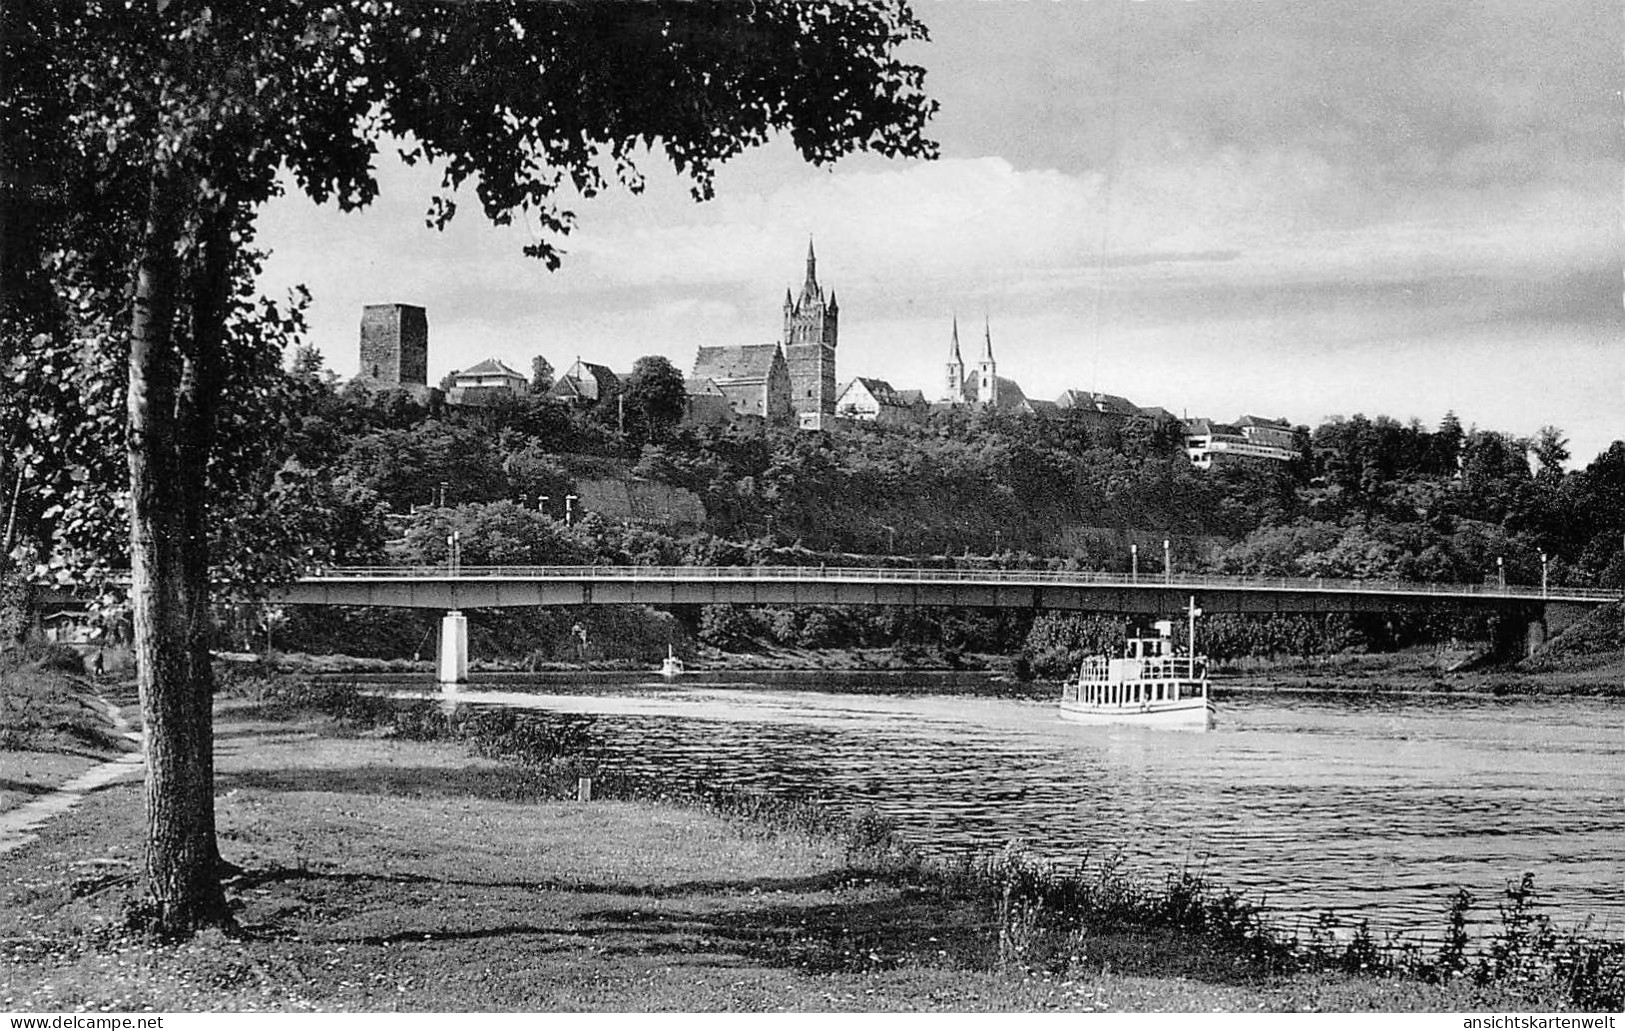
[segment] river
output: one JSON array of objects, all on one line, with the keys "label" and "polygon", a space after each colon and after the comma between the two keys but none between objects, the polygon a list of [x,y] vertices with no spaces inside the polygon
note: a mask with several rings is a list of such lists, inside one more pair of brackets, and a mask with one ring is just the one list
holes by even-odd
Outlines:
[{"label": "river", "polygon": [[897,819],[903,834],[929,854],[994,849],[1015,837],[1062,863],[1120,855],[1123,865],[1153,880],[1190,867],[1266,906],[1289,925],[1327,911],[1385,932],[1438,936],[1452,891],[1463,886],[1478,896],[1478,920],[1490,919],[1508,881],[1533,872],[1547,913],[1566,927],[1591,917],[1594,929],[1613,939],[1625,936],[1625,704],[1619,699],[1437,696],[1221,695],[1218,725],[1208,733],[1089,727],[1063,722],[1047,702],[922,693],[918,677],[901,693],[844,693],[853,687],[904,690],[904,683],[845,675],[842,694],[818,675],[681,680],[675,687],[624,676],[494,678],[457,690],[461,702],[526,707],[580,724],[608,767],[686,782],[733,784],[853,809],[871,806]]}]

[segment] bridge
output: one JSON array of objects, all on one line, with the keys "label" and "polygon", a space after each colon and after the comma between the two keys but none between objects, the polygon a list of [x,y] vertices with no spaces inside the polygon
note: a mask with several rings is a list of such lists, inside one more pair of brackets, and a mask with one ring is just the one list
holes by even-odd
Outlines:
[{"label": "bridge", "polygon": [[1243,577],[1174,573],[1129,575],[1084,571],[766,566],[444,566],[332,568],[308,575],[272,593],[270,600],[287,604],[374,606],[440,609],[448,613],[442,623],[442,679],[456,682],[466,678],[466,608],[633,604],[655,606],[710,604],[785,605],[872,605],[1015,608],[1181,617],[1191,596],[1208,612],[1275,613],[1383,612],[1443,607],[1507,612],[1529,625],[1533,645],[1577,621],[1595,607],[1621,599],[1621,591],[1539,585],[1465,584],[1309,578]]}]

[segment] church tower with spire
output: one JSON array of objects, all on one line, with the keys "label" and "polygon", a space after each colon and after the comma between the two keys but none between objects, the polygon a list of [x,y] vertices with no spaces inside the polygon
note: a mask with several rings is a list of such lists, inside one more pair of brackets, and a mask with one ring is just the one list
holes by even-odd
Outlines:
[{"label": "church tower with spire", "polygon": [[977,367],[976,388],[977,404],[984,406],[989,406],[997,404],[997,383],[996,366],[991,345],[990,326],[985,319],[984,330],[984,350]]},{"label": "church tower with spire", "polygon": [[957,327],[957,317],[954,317],[949,358],[946,368],[946,376],[942,398],[943,402],[958,403],[964,401],[965,366],[961,355]]},{"label": "church tower with spire", "polygon": [[792,384],[792,403],[803,428],[822,428],[835,414],[836,389],[835,356],[838,332],[838,306],[833,289],[826,300],[816,277],[816,259],[811,238],[809,238],[805,279],[799,299],[795,299],[787,289],[784,304],[783,349]]}]

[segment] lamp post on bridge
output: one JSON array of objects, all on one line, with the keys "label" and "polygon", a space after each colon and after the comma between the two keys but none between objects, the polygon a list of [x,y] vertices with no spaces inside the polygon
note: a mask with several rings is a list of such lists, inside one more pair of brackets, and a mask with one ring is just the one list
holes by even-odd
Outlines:
[{"label": "lamp post on bridge", "polygon": [[1137,543],[1131,543],[1131,582],[1137,583],[1138,565],[1138,548]]},{"label": "lamp post on bridge", "polygon": [[460,531],[455,530],[447,537],[448,547],[448,562],[451,575],[455,577],[458,572],[460,540]]},{"label": "lamp post on bridge", "polygon": [[1543,551],[1540,555],[1541,565],[1541,581],[1542,597],[1548,596],[1548,585],[1549,557],[1547,553]]},{"label": "lamp post on bridge", "polygon": [[1499,589],[1504,593],[1506,588],[1506,584],[1504,562],[1503,556],[1497,556],[1496,564],[1497,568],[1497,577]]},{"label": "lamp post on bridge", "polygon": [[1170,553],[1171,543],[1170,539],[1165,538],[1163,542],[1165,585],[1171,584],[1171,568]]}]

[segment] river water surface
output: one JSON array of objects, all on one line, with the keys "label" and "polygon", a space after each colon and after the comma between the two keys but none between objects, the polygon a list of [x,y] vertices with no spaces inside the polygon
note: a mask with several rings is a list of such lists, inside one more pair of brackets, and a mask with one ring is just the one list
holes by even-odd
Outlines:
[{"label": "river water surface", "polygon": [[675,688],[626,677],[494,679],[458,690],[459,701],[524,707],[581,725],[608,768],[661,776],[677,783],[731,784],[853,809],[871,806],[897,819],[905,836],[929,854],[997,849],[1015,837],[1063,863],[1120,855],[1124,865],[1154,880],[1184,868],[1198,869],[1293,922],[1328,911],[1386,932],[1439,934],[1451,892],[1465,886],[1479,898],[1479,919],[1491,918],[1506,883],[1531,871],[1549,913],[1563,926],[1592,918],[1594,931],[1625,937],[1625,703],[1606,699],[1220,695],[1219,724],[1207,734],[1063,723],[1052,703],[950,695],[831,693],[814,673],[785,682],[683,680]]}]

